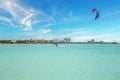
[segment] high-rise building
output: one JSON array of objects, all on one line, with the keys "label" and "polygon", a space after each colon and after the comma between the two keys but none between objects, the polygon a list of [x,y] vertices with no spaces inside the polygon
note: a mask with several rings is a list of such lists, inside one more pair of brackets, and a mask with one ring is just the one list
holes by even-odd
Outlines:
[{"label": "high-rise building", "polygon": [[70,38],[64,38],[64,42],[68,43],[72,41],[71,40]]}]

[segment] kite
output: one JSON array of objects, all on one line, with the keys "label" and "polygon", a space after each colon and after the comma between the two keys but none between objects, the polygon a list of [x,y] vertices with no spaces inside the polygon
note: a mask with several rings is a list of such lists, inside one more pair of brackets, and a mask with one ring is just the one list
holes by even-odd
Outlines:
[{"label": "kite", "polygon": [[97,9],[95,7],[93,10],[92,8],[92,13],[95,13],[95,20],[97,20],[98,19],[100,14],[99,13]]}]

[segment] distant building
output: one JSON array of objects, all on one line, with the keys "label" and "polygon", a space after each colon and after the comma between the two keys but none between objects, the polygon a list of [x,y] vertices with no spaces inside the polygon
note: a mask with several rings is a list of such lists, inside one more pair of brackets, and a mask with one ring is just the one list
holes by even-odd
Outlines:
[{"label": "distant building", "polygon": [[71,39],[69,38],[64,38],[64,42],[66,43],[70,43],[71,41]]},{"label": "distant building", "polygon": [[88,43],[94,43],[95,41],[93,38],[90,42],[89,40]]},{"label": "distant building", "polygon": [[58,43],[58,39],[53,39],[53,43]]},{"label": "distant building", "polygon": [[16,40],[13,40],[10,42],[15,43],[16,43]]}]

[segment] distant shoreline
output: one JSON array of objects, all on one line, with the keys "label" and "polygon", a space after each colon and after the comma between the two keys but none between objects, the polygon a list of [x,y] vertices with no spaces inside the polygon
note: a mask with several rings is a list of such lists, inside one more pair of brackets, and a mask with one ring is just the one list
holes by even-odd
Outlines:
[{"label": "distant shoreline", "polygon": [[52,45],[59,44],[120,44],[120,43],[114,43],[110,42],[100,43],[86,43],[88,42],[83,43],[79,42],[81,43],[76,42],[74,43],[0,43],[0,45],[3,44],[1,45],[8,44],[12,44],[10,45],[15,44],[54,44]]},{"label": "distant shoreline", "polygon": [[113,41],[114,42],[110,42],[98,41],[100,42],[94,41],[94,39],[90,40],[92,41],[82,42],[73,42],[69,40],[57,41],[59,40],[43,40],[45,39],[39,40],[35,40],[29,39],[31,40],[0,40],[0,44],[120,44],[120,43]]}]

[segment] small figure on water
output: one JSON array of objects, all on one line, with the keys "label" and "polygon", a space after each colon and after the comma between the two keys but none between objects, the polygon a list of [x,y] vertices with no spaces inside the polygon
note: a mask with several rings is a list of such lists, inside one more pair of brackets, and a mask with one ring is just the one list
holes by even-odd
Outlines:
[{"label": "small figure on water", "polygon": [[58,47],[58,43],[55,43],[56,47]]}]

